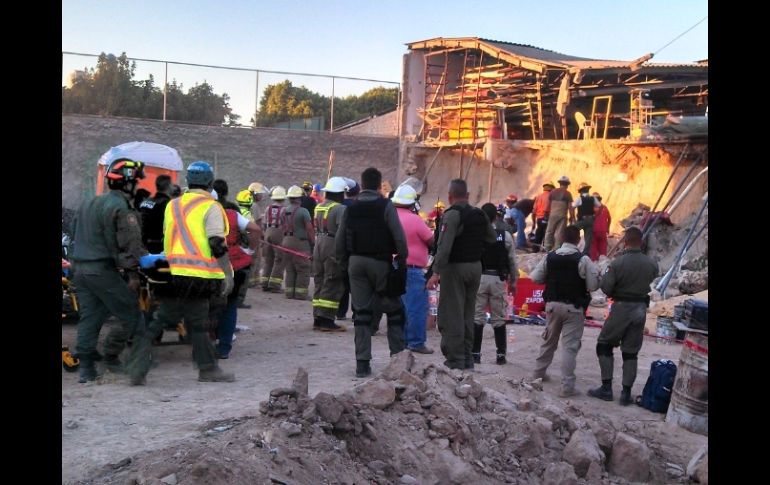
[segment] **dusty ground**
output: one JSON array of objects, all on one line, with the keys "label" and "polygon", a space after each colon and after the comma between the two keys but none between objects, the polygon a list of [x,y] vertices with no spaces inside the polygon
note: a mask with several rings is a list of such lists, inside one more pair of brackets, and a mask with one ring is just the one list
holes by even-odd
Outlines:
[{"label": "dusty ground", "polygon": [[[146,387],[130,387],[123,376],[109,374],[99,383],[77,384],[77,374],[62,372],[62,441],[72,445],[63,447],[62,464],[63,483],[70,483],[91,476],[106,465],[152,450],[185,448],[183,440],[199,439],[202,431],[214,421],[247,416],[259,416],[259,402],[266,399],[271,389],[287,386],[300,365],[309,371],[309,396],[314,396],[321,391],[338,394],[363,381],[354,377],[353,332],[323,334],[311,331],[310,303],[288,300],[281,296],[250,289],[247,300],[254,308],[240,311],[238,324],[250,327],[238,333],[231,359],[221,362],[223,368],[236,372],[236,383],[199,383],[190,356],[190,347],[181,345],[155,347],[161,365],[150,372]],[[606,416],[646,439],[651,449],[667,457],[667,461],[686,467],[688,460],[707,438],[665,423],[662,416],[634,406],[625,407],[587,397],[584,391],[600,382],[594,347],[599,328],[586,328],[577,369],[577,386],[582,394],[569,400],[587,412]],[[481,384],[504,394],[513,392],[508,380],[529,377],[538,348],[542,327],[514,325],[516,341],[509,350],[509,365],[494,365],[494,344],[491,328],[486,328],[481,363],[473,374]],[[639,356],[639,376],[633,390],[634,395],[641,394],[651,361],[661,358],[678,360],[681,345],[661,344],[648,337]],[[381,330],[373,339],[373,371],[376,376],[389,362],[386,338]],[[438,348],[440,338],[436,330],[430,330],[427,344],[438,351],[432,355],[415,355],[419,362],[440,364],[443,360]],[[62,325],[62,344],[74,346],[76,325]],[[558,382],[544,383],[544,394],[557,402]],[[560,358],[558,352],[548,373],[558,377]],[[619,381],[619,355],[616,362],[616,376]],[[591,309],[599,317],[605,309]]]}]

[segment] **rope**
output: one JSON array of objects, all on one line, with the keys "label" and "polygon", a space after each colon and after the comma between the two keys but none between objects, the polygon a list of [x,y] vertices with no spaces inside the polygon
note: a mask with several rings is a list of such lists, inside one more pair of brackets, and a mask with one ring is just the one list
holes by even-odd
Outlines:
[{"label": "rope", "polygon": [[261,243],[262,244],[270,246],[280,251],[310,260],[312,259],[312,255],[304,253],[288,248],[268,242],[263,240]]}]

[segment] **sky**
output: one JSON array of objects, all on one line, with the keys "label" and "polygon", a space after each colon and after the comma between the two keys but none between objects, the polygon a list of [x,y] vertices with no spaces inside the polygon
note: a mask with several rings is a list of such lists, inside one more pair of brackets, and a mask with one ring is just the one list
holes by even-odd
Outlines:
[{"label": "sky", "polygon": [[[708,15],[708,0],[659,0],[639,1],[617,0],[541,0],[537,1],[503,0],[470,1],[466,0],[210,0],[62,0],[62,51],[92,54],[125,52],[130,57],[254,69],[333,75],[401,82],[402,56],[407,52],[406,43],[438,37],[477,37],[530,45],[582,57],[631,61],[649,52],[655,52]],[[331,79],[260,73],[258,83],[255,73],[169,65],[168,79],[180,81],[185,88],[207,80],[217,93],[227,92],[231,99],[230,104],[246,125],[254,112],[257,91],[286,79],[328,96],[332,95]],[[652,62],[691,62],[708,58],[708,19],[656,54]],[[337,79],[334,83],[334,96],[358,94],[379,85],[396,85]],[[137,61],[136,79],[146,79],[150,73],[161,87],[164,79],[164,64]],[[95,58],[63,55],[62,84],[72,70],[95,66]]]}]

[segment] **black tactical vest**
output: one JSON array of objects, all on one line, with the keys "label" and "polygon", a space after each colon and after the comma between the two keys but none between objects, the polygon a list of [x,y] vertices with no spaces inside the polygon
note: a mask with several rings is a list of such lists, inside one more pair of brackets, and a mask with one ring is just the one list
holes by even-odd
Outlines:
[{"label": "black tactical vest", "polygon": [[449,257],[449,263],[468,262],[473,262],[480,261],[484,245],[484,239],[489,221],[483,211],[475,207],[469,205],[462,208],[455,204],[446,210],[459,210],[461,215],[460,226],[462,232],[456,236]]},{"label": "black tactical vest", "polygon": [[547,255],[546,270],[546,288],[543,295],[545,302],[553,301],[572,304],[578,307],[587,308],[591,300],[591,296],[587,290],[585,280],[580,277],[578,270],[579,262],[582,256],[580,252],[562,256],[552,252]]},{"label": "black tactical vest", "polygon": [[581,204],[578,208],[578,219],[582,218],[586,216],[594,216],[594,208],[595,202],[593,196],[584,196],[580,195],[581,199]]},{"label": "black tactical vest", "polygon": [[396,253],[395,243],[384,218],[385,210],[390,201],[384,198],[380,198],[370,201],[357,201],[347,208],[346,231],[346,250],[352,254],[367,256],[388,261],[392,261],[392,255]]},{"label": "black tactical vest", "polygon": [[482,270],[496,270],[500,276],[507,277],[510,273],[510,263],[505,246],[505,237],[506,231],[503,229],[496,229],[496,243],[488,243],[484,242],[481,260],[482,266]]}]

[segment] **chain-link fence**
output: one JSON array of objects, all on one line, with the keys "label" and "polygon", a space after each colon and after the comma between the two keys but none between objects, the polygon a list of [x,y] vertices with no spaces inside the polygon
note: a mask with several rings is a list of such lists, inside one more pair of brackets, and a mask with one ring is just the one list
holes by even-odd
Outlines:
[{"label": "chain-link fence", "polygon": [[[144,59],[122,56],[88,54],[62,51],[62,112],[81,113],[249,127],[255,126],[293,129],[338,131],[365,118],[400,110],[401,87],[399,82],[343,76],[209,65],[164,60]],[[398,123],[394,123],[392,136],[398,135]]]}]

